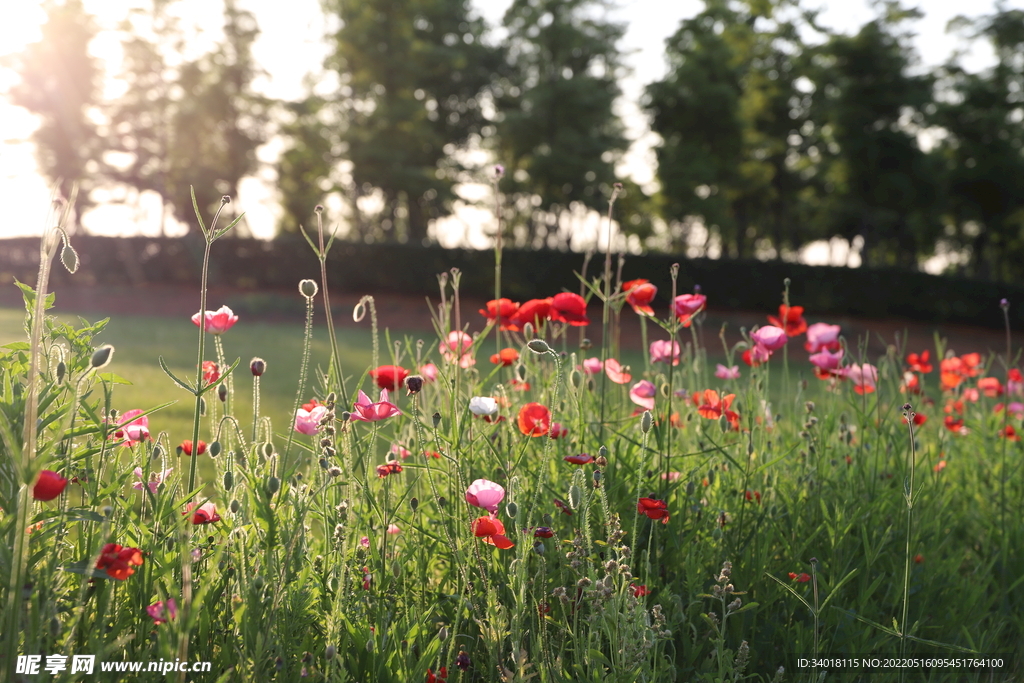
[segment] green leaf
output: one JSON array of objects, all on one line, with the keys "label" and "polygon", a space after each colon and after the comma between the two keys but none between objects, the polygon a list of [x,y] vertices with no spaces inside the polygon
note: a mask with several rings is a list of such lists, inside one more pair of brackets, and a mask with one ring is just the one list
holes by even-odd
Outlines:
[{"label": "green leaf", "polygon": [[237,217],[228,225],[224,228],[220,230],[215,234],[211,240],[211,242],[214,241],[226,233],[237,225],[241,221],[245,214],[244,212]]},{"label": "green leaf", "polygon": [[789,586],[773,575],[765,571],[764,575],[776,582],[801,602],[809,611],[814,612],[813,608],[805,599]]},{"label": "green leaf", "polygon": [[66,231],[62,228],[58,227],[57,229],[61,234],[63,245],[60,257],[62,263],[69,272],[73,274],[77,271],[80,261],[78,254],[72,246]]},{"label": "green leaf", "polygon": [[169,369],[161,354],[158,358],[159,365],[163,370],[174,382],[187,391],[194,395],[197,395],[196,389],[190,384],[176,377]]},{"label": "green leaf", "polygon": [[99,373],[95,376],[102,381],[117,385],[131,385],[133,383],[116,374],[111,372],[106,373]]},{"label": "green leaf", "polygon": [[194,186],[190,186],[190,191],[192,203],[196,217],[197,217],[202,232],[205,236],[207,231],[198,206],[194,190]]},{"label": "green leaf", "polygon": [[1,346],[0,348],[3,348],[13,350],[22,350],[26,351],[31,349],[31,345],[27,342],[14,342]]}]

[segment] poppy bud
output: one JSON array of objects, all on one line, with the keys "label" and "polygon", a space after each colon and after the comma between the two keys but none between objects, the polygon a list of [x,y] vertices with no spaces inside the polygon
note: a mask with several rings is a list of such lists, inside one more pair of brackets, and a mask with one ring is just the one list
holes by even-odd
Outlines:
[{"label": "poppy bud", "polygon": [[653,418],[649,410],[645,410],[641,418],[640,427],[642,432],[646,434],[650,431],[653,422]]},{"label": "poppy bud", "polygon": [[233,485],[233,474],[230,470],[225,472],[223,478],[223,482],[225,490],[230,490]]},{"label": "poppy bud", "polygon": [[232,513],[236,513],[237,514],[240,509],[240,504],[237,499],[233,499],[230,504],[229,507]]},{"label": "poppy bud", "polygon": [[327,470],[329,466],[329,461],[325,458],[320,458],[318,462],[319,466],[324,470]]},{"label": "poppy bud", "polygon": [[723,414],[719,419],[719,424],[723,433],[729,432],[730,427],[728,418]]},{"label": "poppy bud", "polygon": [[279,491],[280,487],[280,479],[276,477],[270,477],[267,481],[267,490],[270,495],[274,495]]},{"label": "poppy bud", "polygon": [[318,292],[318,286],[316,282],[310,279],[302,279],[298,285],[300,293],[306,298],[309,299],[313,298]]},{"label": "poppy bud", "polygon": [[329,660],[333,658],[336,654],[336,648],[333,644],[327,646],[324,654],[325,658]]},{"label": "poppy bud", "polygon": [[111,345],[107,344],[96,349],[91,356],[90,364],[93,369],[98,369],[107,365],[111,359],[115,348]]},{"label": "poppy bud", "polygon": [[588,350],[592,348],[592,343],[589,338],[585,338],[581,341],[580,346],[581,350]]},{"label": "poppy bud", "polygon": [[217,387],[218,397],[221,402],[226,402],[227,395],[228,391],[226,385],[222,383]]},{"label": "poppy bud", "polygon": [[539,354],[543,354],[548,352],[551,350],[549,345],[544,340],[538,339],[532,339],[527,345],[532,352]]},{"label": "poppy bud", "polygon": [[529,339],[533,337],[535,328],[532,322],[526,322],[523,326],[523,333],[524,337]]},{"label": "poppy bud", "polygon": [[274,451],[273,450],[273,446],[271,442],[266,442],[262,444],[262,452],[264,457],[268,458],[272,456]]},{"label": "poppy bud", "polygon": [[583,378],[582,374],[577,370],[574,369],[570,374],[570,381],[571,385],[574,389],[578,389],[581,386]]},{"label": "poppy bud", "polygon": [[1009,304],[1008,299],[1004,298],[1002,298],[999,303],[1000,307],[1005,311],[1009,309]]},{"label": "poppy bud", "polygon": [[250,369],[254,377],[259,377],[263,375],[266,369],[266,363],[263,359],[256,357],[251,360],[250,365]]},{"label": "poppy bud", "polygon": [[208,451],[211,457],[215,457],[219,455],[222,449],[219,441],[214,441],[208,446]]},{"label": "poppy bud", "polygon": [[540,555],[544,554],[546,549],[542,541],[535,541],[533,547],[534,552]]},{"label": "poppy bud", "polygon": [[156,444],[153,449],[152,454],[153,459],[158,459],[163,456],[163,451],[162,447],[158,444]]},{"label": "poppy bud", "polygon": [[329,477],[335,478],[341,475],[342,471],[339,467],[335,466],[327,468],[327,473]]},{"label": "poppy bud", "polygon": [[424,378],[419,375],[410,375],[405,378],[405,383],[407,391],[407,395],[411,396],[420,392],[424,383]]},{"label": "poppy bud", "polygon": [[524,364],[520,364],[516,366],[515,371],[516,376],[519,381],[522,382],[526,380],[526,368]]},{"label": "poppy bud", "polygon": [[439,640],[447,640],[449,633],[447,626],[442,626],[439,630],[438,635]]},{"label": "poppy bud", "polygon": [[595,460],[595,464],[599,467],[603,468],[607,466],[607,458],[602,456],[598,456]]},{"label": "poppy bud", "polygon": [[199,398],[200,408],[200,415],[205,417],[206,413],[206,403],[205,398],[201,397]]},{"label": "poppy bud", "polygon": [[571,508],[577,509],[581,503],[582,493],[580,489],[577,485],[574,484],[570,486],[568,493],[568,501]]},{"label": "poppy bud", "polygon": [[67,366],[64,361],[60,361],[57,365],[56,370],[56,374],[57,384],[62,383],[65,375]]},{"label": "poppy bud", "polygon": [[441,421],[441,415],[439,412],[435,412],[432,417],[433,428],[437,429],[440,425]]},{"label": "poppy bud", "polygon": [[595,488],[599,487],[602,477],[602,473],[599,469],[593,472],[593,479]]},{"label": "poppy bud", "polygon": [[518,508],[517,504],[513,502],[509,502],[506,506],[506,513],[509,518],[515,518],[518,512]]},{"label": "poppy bud", "polygon": [[340,415],[340,421],[345,422],[346,422],[350,421],[351,417],[351,412],[349,411],[343,411]]},{"label": "poppy bud", "polygon": [[410,506],[413,512],[416,512],[418,508],[419,503],[418,498],[414,497],[410,499]]}]

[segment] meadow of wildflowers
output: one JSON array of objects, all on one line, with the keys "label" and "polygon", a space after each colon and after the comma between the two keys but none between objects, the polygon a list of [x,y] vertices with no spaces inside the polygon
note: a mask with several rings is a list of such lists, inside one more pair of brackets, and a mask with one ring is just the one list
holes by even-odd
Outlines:
[{"label": "meadow of wildflowers", "polygon": [[[296,283],[307,304],[304,351],[289,424],[273,424],[260,411],[261,376],[273,370],[274,358],[232,359],[232,336],[245,334],[246,320],[206,299],[206,268],[197,289],[196,348],[195,377],[176,377],[167,366],[167,402],[184,398],[195,408],[192,429],[183,435],[160,430],[161,404],[116,411],[116,340],[100,345],[104,323],[72,325],[48,317],[47,273],[57,252],[73,271],[76,257],[61,228],[44,238],[37,288],[25,286],[26,340],[0,349],[0,576],[3,581],[3,680],[135,680],[116,673],[25,672],[26,655],[56,658],[92,653],[102,660],[209,662],[211,671],[169,673],[179,681],[576,681],[895,680],[1012,680],[1021,675],[1017,646],[1024,641],[1024,537],[1020,431],[1024,410],[1024,381],[1008,339],[1006,349],[904,349],[894,344],[880,357],[867,357],[867,345],[788,300],[788,283],[764,283],[781,296],[766,306],[765,321],[724,352],[727,362],[711,367],[697,332],[712,292],[659,292],[648,280],[617,281],[609,266],[574,291],[519,303],[502,297],[498,240],[494,297],[480,311],[463,308],[458,271],[440,274],[434,338],[380,344],[373,297],[364,297],[352,315],[372,328],[372,366],[350,367],[336,342],[324,267],[331,242],[321,228],[310,242],[324,278]],[[643,366],[625,367],[614,326],[620,315],[641,315],[645,350]],[[909,668],[836,668],[836,660],[871,655],[910,662]],[[308,341],[320,305],[334,353],[313,358]],[[814,373],[810,382],[793,381],[787,368],[799,365]],[[214,219],[206,234],[207,255],[224,229]],[[252,393],[251,412],[234,410],[236,393]],[[585,337],[587,328],[602,329],[598,346]]]}]

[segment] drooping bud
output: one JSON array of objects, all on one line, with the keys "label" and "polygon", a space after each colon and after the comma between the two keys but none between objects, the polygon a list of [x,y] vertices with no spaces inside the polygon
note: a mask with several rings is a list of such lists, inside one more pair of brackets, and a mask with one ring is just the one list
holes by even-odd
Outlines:
[{"label": "drooping bud", "polygon": [[277,477],[270,477],[267,481],[267,490],[270,495],[274,495],[279,491],[280,487],[280,479]]},{"label": "drooping bud", "polygon": [[518,510],[518,505],[514,502],[509,502],[506,506],[506,513],[509,518],[513,519],[517,516]]},{"label": "drooping bud", "polygon": [[57,365],[56,370],[56,378],[58,384],[62,383],[65,376],[67,367],[64,361],[60,361]]},{"label": "drooping bud", "polygon": [[217,387],[218,398],[222,402],[226,402],[228,391],[226,384],[222,383]]},{"label": "drooping bud", "polygon": [[549,345],[543,339],[532,339],[527,345],[530,350],[535,353],[542,354],[549,352],[551,350]]},{"label": "drooping bud", "polygon": [[308,279],[302,279],[299,283],[298,287],[301,295],[308,299],[315,297],[318,292],[318,285],[314,280]]},{"label": "drooping bud", "polygon": [[219,441],[214,441],[208,446],[208,451],[211,457],[215,457],[219,455],[222,449],[221,445]]},{"label": "drooping bud", "polygon": [[109,364],[115,348],[111,345],[107,344],[96,349],[91,356],[90,364],[93,369],[99,369]]}]

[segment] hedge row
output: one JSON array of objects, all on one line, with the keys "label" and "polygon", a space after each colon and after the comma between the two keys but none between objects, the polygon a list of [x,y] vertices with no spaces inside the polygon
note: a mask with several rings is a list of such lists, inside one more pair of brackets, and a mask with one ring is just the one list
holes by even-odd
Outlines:
[{"label": "hedge row", "polygon": [[[668,300],[671,264],[679,262],[679,293],[690,292],[698,284],[714,309],[773,310],[780,304],[784,278],[791,278],[791,301],[818,315],[852,315],[878,318],[897,317],[916,320],[1001,328],[1004,321],[998,303],[1005,296],[1011,303],[1011,323],[1016,330],[1024,326],[1024,287],[891,269],[855,269],[776,262],[688,259],[675,255],[627,256],[622,271],[623,279],[646,278],[657,284],[663,306]],[[398,293],[437,296],[437,274],[458,267],[462,272],[462,291],[481,298],[493,292],[493,251],[484,251],[340,242],[335,244],[328,258],[329,281],[334,291],[353,293]],[[193,286],[199,281],[203,246],[199,237],[174,238],[77,236],[73,241],[82,263],[74,277],[57,267],[53,276],[53,286],[138,286],[148,284],[177,284]],[[270,242],[225,238],[214,245],[211,257],[210,284],[253,290],[291,289],[306,276],[319,280],[318,261],[302,238],[284,237]],[[577,292],[585,255],[571,252],[506,250],[503,261],[503,294],[515,300],[549,296],[565,289]],[[38,261],[38,240],[29,238],[0,240],[0,284],[9,285],[14,278],[34,284]],[[604,257],[598,253],[587,266],[590,277],[603,271]]]}]

